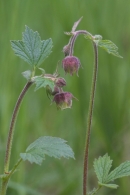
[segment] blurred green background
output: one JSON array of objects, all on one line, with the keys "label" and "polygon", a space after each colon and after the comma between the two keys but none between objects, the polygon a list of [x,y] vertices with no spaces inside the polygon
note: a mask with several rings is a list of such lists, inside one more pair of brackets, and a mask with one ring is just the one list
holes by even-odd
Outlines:
[{"label": "blurred green background", "polygon": [[[82,16],[84,16],[78,28],[87,30],[93,34],[101,34],[104,39],[112,40],[119,48],[119,52],[123,59],[115,58],[99,48],[99,68],[96,93],[94,114],[91,137],[89,164],[89,188],[97,187],[97,182],[95,174],[93,170],[93,162],[95,158],[108,152],[113,160],[113,169],[125,160],[130,160],[130,15],[130,5],[128,0],[123,1],[119,0],[57,0],[53,1],[47,0],[15,0],[7,1],[1,0],[0,3],[0,174],[3,173],[4,156],[9,125],[13,109],[18,96],[26,82],[26,80],[22,77],[21,72],[30,69],[29,65],[19,58],[15,56],[10,44],[10,40],[17,40],[22,38],[22,33],[27,25],[32,29],[39,32],[42,39],[52,38],[54,46],[51,54],[41,66],[45,69],[47,73],[53,73],[59,60],[61,61],[64,57],[62,50],[63,46],[68,43],[69,37],[64,34],[65,31],[70,31],[74,22]],[[73,101],[73,108],[62,111],[57,111],[55,104],[50,105],[50,101],[47,97],[44,88],[34,92],[34,87],[31,88],[27,94],[21,107],[17,122],[12,151],[11,167],[17,161],[20,152],[24,152],[27,146],[33,141],[41,136],[47,135],[64,138],[74,150],[76,160],[69,159],[69,160],[64,159],[58,160],[53,158],[47,157],[41,166],[31,165],[27,162],[21,164],[18,171],[12,177],[9,185],[8,194],[12,195],[16,194],[21,195],[41,194],[50,195],[77,195],[82,194],[82,172],[86,125],[93,64],[93,52],[91,43],[80,36],[76,42],[74,55],[80,58],[83,68],[79,70],[79,77],[75,76],[65,75],[61,67],[59,72],[67,81],[66,91],[70,91],[80,101]],[[109,195],[125,195],[129,194],[130,188],[130,177],[119,179],[115,182],[120,186],[117,190],[103,188],[98,194]]]}]

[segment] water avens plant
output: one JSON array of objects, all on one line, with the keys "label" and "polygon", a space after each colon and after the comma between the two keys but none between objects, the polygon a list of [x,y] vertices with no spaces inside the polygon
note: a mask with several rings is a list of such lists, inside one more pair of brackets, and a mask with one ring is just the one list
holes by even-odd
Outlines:
[{"label": "water avens plant", "polygon": [[[42,40],[38,32],[35,32],[27,26],[25,28],[25,32],[23,32],[22,40],[15,41],[11,41],[11,45],[16,55],[21,58],[30,65],[30,69],[21,74],[28,80],[19,96],[15,106],[13,112],[8,134],[6,150],[4,168],[4,173],[0,177],[2,182],[1,188],[0,195],[5,195],[7,190],[9,180],[16,170],[16,169],[21,162],[27,160],[31,163],[35,163],[41,165],[42,161],[45,160],[45,155],[48,155],[52,157],[59,158],[63,157],[68,158],[74,158],[74,154],[71,148],[66,143],[66,141],[60,138],[48,136],[41,137],[39,138],[29,145],[24,153],[20,153],[20,157],[15,165],[10,169],[10,163],[12,146],[15,127],[17,116],[23,99],[26,93],[31,86],[35,85],[35,91],[43,87],[46,89],[47,96],[50,98],[51,102],[54,102],[59,110],[63,110],[72,107],[72,100],[77,98],[71,93],[63,90],[63,87],[66,86],[66,80],[60,76],[57,70],[54,74],[47,74],[44,69],[38,67],[43,63],[43,61],[50,55],[52,48],[52,39]],[[94,63],[92,81],[90,96],[89,109],[87,119],[86,135],[84,155],[83,178],[83,192],[80,194],[87,195],[93,195],[97,193],[101,187],[105,186],[106,187],[115,189],[119,186],[112,183],[115,179],[130,175],[130,161],[126,161],[110,172],[110,169],[112,165],[112,161],[107,153],[102,157],[100,157],[94,161],[94,168],[98,181],[98,187],[93,189],[92,191],[88,192],[88,170],[89,150],[91,129],[93,116],[94,102],[96,87],[98,68],[98,47],[100,47],[107,51],[108,53],[116,56],[122,58],[118,53],[118,47],[114,43],[109,40],[103,40],[101,35],[93,35],[85,30],[76,30],[76,29],[82,18],[80,18],[73,26],[71,32],[64,33],[70,36],[69,43],[63,47],[63,50],[65,57],[62,61],[62,67],[66,74],[70,74],[72,76],[76,74],[78,75],[78,71],[81,66],[81,63],[78,57],[73,55],[75,42],[79,35],[83,35],[85,39],[89,39],[92,43],[94,54]],[[37,69],[41,69],[41,75],[35,75]]]}]

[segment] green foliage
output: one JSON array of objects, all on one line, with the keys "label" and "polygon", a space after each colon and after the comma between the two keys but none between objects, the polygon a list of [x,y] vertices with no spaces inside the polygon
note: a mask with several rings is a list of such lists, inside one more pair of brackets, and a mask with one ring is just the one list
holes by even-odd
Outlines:
[{"label": "green foliage", "polygon": [[94,164],[94,169],[98,179],[98,182],[99,186],[104,186],[110,188],[117,189],[118,185],[114,184],[106,184],[108,183],[115,180],[115,179],[127,176],[130,176],[130,161],[127,161],[119,165],[119,166],[109,173],[110,169],[112,165],[112,161],[108,155],[109,154],[106,154],[102,157],[97,158],[99,159],[95,159]]},{"label": "green foliage", "polygon": [[97,177],[99,181],[99,182],[103,183],[107,183],[106,182],[108,175],[110,169],[112,165],[112,160],[110,160],[110,156],[109,158],[108,154],[106,154],[102,157],[97,158],[99,159],[95,159],[94,163],[94,167]]},{"label": "green foliage", "polygon": [[42,161],[45,160],[45,155],[46,155],[57,158],[62,158],[60,157],[69,158],[74,158],[74,154],[71,148],[66,143],[66,141],[60,138],[45,136],[39,138],[31,144],[27,148],[25,153],[21,153],[20,156],[24,161],[27,160],[31,163],[35,163],[41,165]]},{"label": "green foliage", "polygon": [[14,50],[15,54],[21,58],[25,61],[32,66],[38,66],[48,57],[51,52],[52,46],[52,40],[51,38],[46,40],[41,40],[41,39],[38,32],[37,31],[35,32],[32,30],[27,26],[25,28],[25,32],[23,33],[22,40],[15,41],[11,41],[11,45],[13,50]]},{"label": "green foliage", "polygon": [[102,40],[102,37],[103,36],[99,35],[92,36],[88,34],[84,36],[85,38],[95,42],[97,45],[103,49],[108,53],[120,58],[122,58],[122,56],[120,56],[118,52],[118,48],[112,41],[108,40]]},{"label": "green foliage", "polygon": [[110,173],[108,176],[107,181],[107,182],[112,181],[116,180],[115,179],[127,176],[130,176],[130,161],[127,161],[121,164],[111,172]]},{"label": "green foliage", "polygon": [[34,77],[35,85],[36,83],[35,91],[41,88],[42,87],[46,88],[48,85],[52,90],[53,92],[54,88],[54,81],[49,78],[45,78],[41,76],[36,76],[38,77]]},{"label": "green foliage", "polygon": [[[61,51],[63,46],[67,39],[60,31],[69,31],[74,21],[80,16],[84,16],[82,27],[87,29],[94,33],[99,32],[107,38],[112,37],[113,41],[118,44],[122,55],[125,56],[123,61],[116,58],[110,58],[110,55],[100,55],[99,60],[99,67],[101,74],[98,78],[97,94],[95,104],[96,108],[94,126],[98,130],[92,132],[96,138],[91,140],[91,150],[90,157],[93,153],[97,155],[106,148],[114,156],[115,164],[119,165],[123,157],[129,158],[129,145],[127,148],[125,143],[129,143],[129,123],[130,113],[128,108],[130,107],[130,94],[129,90],[130,76],[129,55],[130,51],[129,42],[129,31],[130,33],[129,16],[130,4],[123,1],[98,1],[95,8],[95,1],[82,1],[82,5],[77,1],[51,1],[45,0],[43,5],[43,0],[35,1],[19,1],[14,0],[10,1],[1,1],[0,11],[1,21],[1,35],[0,39],[1,43],[0,76],[2,84],[0,89],[1,113],[0,148],[1,153],[0,170],[1,174],[3,170],[4,149],[7,136],[8,121],[10,120],[10,114],[15,98],[24,82],[19,76],[19,71],[24,71],[24,67],[18,68],[19,59],[14,57],[9,47],[9,39],[16,39],[20,34],[22,29],[24,29],[25,24],[34,29],[38,29],[43,38],[53,37],[56,49]],[[49,125],[49,133],[55,135],[61,136],[72,141],[74,151],[76,151],[76,162],[70,161],[68,168],[64,172],[64,166],[59,166],[59,161],[56,161],[52,169],[35,166],[30,167],[29,176],[25,176],[26,171],[28,171],[28,167],[24,164],[20,166],[20,170],[13,176],[13,180],[28,184],[29,183],[34,187],[41,190],[43,195],[47,184],[55,194],[73,194],[77,195],[81,194],[81,188],[80,184],[82,179],[82,170],[80,165],[81,161],[81,151],[83,148],[83,142],[82,129],[86,115],[84,108],[89,94],[90,78],[90,73],[93,66],[89,66],[92,62],[91,55],[89,55],[89,46],[86,44],[87,49],[84,49],[84,41],[81,36],[81,43],[78,39],[79,44],[82,49],[76,46],[75,51],[81,59],[84,69],[80,72],[80,79],[73,81],[69,84],[73,86],[73,93],[77,94],[79,101],[72,110],[67,110],[61,114],[60,112],[56,118],[53,107],[50,107],[50,111],[54,116],[50,118],[48,114],[44,114],[48,111],[48,99],[39,93],[32,97],[34,101],[30,101],[30,96],[28,94],[22,108],[26,110],[26,114],[21,109],[20,120],[18,120],[16,132],[19,136],[19,141],[14,142],[13,158],[16,159],[16,148],[18,148],[18,143],[21,149],[24,149],[23,140],[26,146],[29,140],[23,138],[30,137],[30,131],[25,128],[17,132],[21,127],[24,120],[28,125],[28,129],[36,129],[31,136],[34,140],[37,136],[38,130],[42,135],[45,127]],[[107,195],[113,194],[118,195],[129,194],[129,184],[120,179],[120,189],[113,193],[106,189],[102,194]],[[60,53],[53,52],[47,60],[50,65],[52,60],[56,62],[64,56]],[[68,128],[71,126],[71,131],[58,131],[61,126]],[[40,168],[38,179],[34,184],[34,178]],[[39,105],[43,104],[44,99],[44,113],[43,109],[39,109]],[[111,137],[115,137],[116,141],[109,143]],[[8,194],[13,195],[16,193],[10,189]],[[28,124],[27,114],[32,122]],[[81,76],[84,73],[88,81],[85,83],[85,77]],[[48,161],[44,161],[46,167],[48,167]],[[94,177],[91,181],[91,185],[94,185]],[[58,184],[58,193],[56,190],[56,184]],[[70,10],[68,5],[75,8]],[[62,177],[64,177],[66,188],[63,181]],[[86,92],[86,99],[83,91]],[[101,62],[105,62],[105,67]],[[31,116],[29,115],[31,106]],[[53,69],[48,67],[49,71]],[[19,78],[19,87],[17,84]],[[114,65],[118,62],[118,66]],[[51,13],[48,18],[48,13]],[[123,145],[123,150],[120,149]],[[61,36],[62,41],[59,40]],[[66,124],[66,117],[68,120]],[[99,138],[101,141],[99,145]],[[72,167],[74,171],[71,171]],[[19,192],[18,195],[23,192]]]},{"label": "green foliage", "polygon": [[108,51],[108,53],[120,58],[122,58],[122,56],[120,56],[118,52],[118,48],[112,41],[108,40],[98,40],[97,43],[98,41],[98,46],[104,49],[104,51],[105,49],[107,53]]}]

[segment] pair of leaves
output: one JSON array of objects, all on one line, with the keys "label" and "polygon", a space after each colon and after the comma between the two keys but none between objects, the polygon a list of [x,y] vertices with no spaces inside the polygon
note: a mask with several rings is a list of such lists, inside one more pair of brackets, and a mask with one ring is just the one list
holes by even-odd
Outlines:
[{"label": "pair of leaves", "polygon": [[102,157],[97,158],[99,159],[95,159],[94,163],[94,167],[98,180],[99,185],[104,186],[115,189],[119,186],[115,184],[107,184],[110,182],[114,181],[116,179],[127,176],[130,176],[130,161],[127,161],[119,165],[119,166],[109,173],[110,170],[112,165],[112,161],[108,155],[109,154],[106,154]]},{"label": "pair of leaves", "polygon": [[38,66],[48,57],[51,52],[52,46],[52,40],[51,38],[46,40],[41,40],[41,39],[38,32],[37,31],[35,32],[32,30],[27,26],[25,26],[25,32],[23,32],[22,40],[15,41],[17,40],[11,41],[12,50],[13,49],[15,53],[15,54],[21,58],[25,61],[32,66]]},{"label": "pair of leaves", "polygon": [[60,158],[62,157],[67,158],[74,158],[74,154],[71,148],[66,143],[66,141],[60,138],[52,137],[48,136],[44,136],[39,138],[31,144],[27,148],[25,153],[21,153],[20,156],[24,161],[27,160],[31,163],[35,163],[41,165],[42,161],[45,160],[45,155],[47,155],[51,157]]}]

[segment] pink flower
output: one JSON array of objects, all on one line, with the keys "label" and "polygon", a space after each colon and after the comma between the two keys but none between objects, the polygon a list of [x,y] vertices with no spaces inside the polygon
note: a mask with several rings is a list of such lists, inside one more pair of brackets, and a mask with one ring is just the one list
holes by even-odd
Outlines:
[{"label": "pink flower", "polygon": [[73,56],[68,56],[64,58],[62,62],[63,70],[64,68],[65,73],[70,73],[70,75],[73,75],[75,72],[78,76],[78,68],[79,70],[81,63],[80,65],[80,61],[77,57]]},{"label": "pink flower", "polygon": [[60,92],[62,93],[58,93],[54,96],[53,101],[54,102],[56,103],[57,107],[57,108],[62,110],[67,108],[71,108],[72,104],[72,98],[76,98],[70,93],[68,92]]}]

